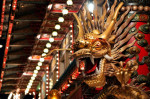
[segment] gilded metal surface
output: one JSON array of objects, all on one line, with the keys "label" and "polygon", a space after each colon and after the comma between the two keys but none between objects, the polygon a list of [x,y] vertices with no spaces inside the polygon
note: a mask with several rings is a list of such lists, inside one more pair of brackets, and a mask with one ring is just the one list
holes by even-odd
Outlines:
[{"label": "gilded metal surface", "polygon": [[[131,20],[136,22],[139,21],[144,21],[145,22],[150,21],[150,16],[145,14],[136,14],[134,18]],[[127,20],[131,15],[133,14],[128,14]]]},{"label": "gilded metal surface", "polygon": [[140,40],[144,39],[145,35],[141,33],[137,33],[135,36],[136,40],[140,41]]},{"label": "gilded metal surface", "polygon": [[128,51],[129,51],[130,54],[134,54],[135,55],[140,53],[140,49],[136,46],[132,46],[134,47],[130,47]]},{"label": "gilded metal surface", "polygon": [[138,30],[134,27],[130,29],[129,32],[130,33],[132,33]]},{"label": "gilded metal surface", "polygon": [[105,91],[105,93],[101,95],[98,99],[149,99],[149,96],[144,92],[142,88],[141,87],[145,84],[142,84],[138,86],[132,85],[133,86],[129,85],[125,85],[124,87],[116,86],[118,85],[110,86],[108,89],[108,91]]},{"label": "gilded metal surface", "polygon": [[147,34],[150,32],[150,25],[148,24],[143,24],[145,25],[141,25],[139,28],[140,31]]},{"label": "gilded metal surface", "polygon": [[[79,30],[78,36],[75,42],[74,46],[75,52],[73,55],[76,59],[77,61],[77,67],[79,67],[79,60],[86,60],[86,58],[90,58],[91,61],[94,65],[95,59],[99,59],[100,60],[98,65],[96,66],[95,73],[86,75],[84,71],[82,71],[84,82],[90,86],[91,87],[97,87],[99,88],[105,86],[106,82],[106,76],[110,77],[115,76],[120,83],[120,85],[117,85],[117,88],[112,86],[110,87],[114,89],[114,92],[110,90],[109,91],[108,93],[113,95],[115,96],[119,99],[123,99],[124,96],[129,97],[127,96],[132,94],[131,99],[134,99],[135,97],[139,97],[139,99],[144,99],[142,98],[148,99],[146,94],[142,91],[135,88],[127,85],[132,73],[138,69],[138,64],[137,59],[135,60],[131,60],[126,63],[126,65],[124,61],[119,61],[123,58],[130,57],[128,56],[133,54],[133,55],[137,56],[137,55],[140,51],[138,47],[133,46],[136,42],[140,42],[141,45],[146,47],[147,46],[145,41],[142,40],[144,40],[144,36],[139,34],[137,34],[139,30],[134,27],[136,23],[131,24],[128,28],[128,26],[133,19],[134,19],[137,14],[135,13],[134,12],[131,16],[130,14],[126,20],[127,21],[123,21],[130,10],[130,7],[128,7],[128,10],[118,17],[119,11],[121,8],[123,4],[123,2],[119,3],[117,7],[116,8],[117,0],[115,0],[113,5],[112,6],[107,18],[106,13],[106,8],[107,0],[106,0],[103,6],[104,11],[101,17],[97,15],[97,7],[95,7],[95,8],[93,15],[93,20],[89,11],[85,8],[86,11],[84,15],[82,11],[81,12],[81,18],[79,18],[76,13],[74,15],[77,21]],[[133,36],[137,39],[129,43],[128,42]],[[124,54],[123,52],[128,49],[129,54]],[[98,1],[94,0],[94,5],[97,6],[97,2]],[[130,94],[128,91],[129,89],[131,92]],[[116,96],[115,91],[118,92]],[[139,94],[136,94],[140,92],[143,92]],[[148,61],[146,60],[146,58],[144,62]],[[118,91],[123,91],[120,93]],[[126,99],[130,99],[130,98],[124,98]],[[106,98],[101,98],[104,99]]]},{"label": "gilded metal surface", "polygon": [[[119,54],[121,53],[126,49],[132,46],[135,42],[135,41],[127,45],[123,45],[127,42],[128,42],[131,37],[135,35],[138,31],[136,31],[128,36],[124,34],[126,33],[121,34],[121,31],[125,28],[135,15],[135,13],[125,22],[118,28],[116,26],[116,31],[112,36],[112,32],[114,28],[116,23],[118,25],[122,23],[122,21],[116,22],[118,21],[116,20],[120,9],[123,4],[122,2],[120,3],[116,9],[115,11],[114,8],[115,4],[116,6],[116,0],[115,1],[113,6],[112,6],[110,14],[107,19],[103,26],[102,25],[102,24],[98,24],[97,19],[93,20],[91,18],[91,14],[90,16],[89,11],[86,11],[87,15],[87,20],[83,20],[85,16],[81,13],[82,17],[81,20],[75,13],[74,15],[76,19],[78,24],[79,30],[78,36],[74,45],[75,48],[73,49],[77,49],[73,55],[76,59],[77,57],[77,63],[79,59],[83,57],[90,57],[91,61],[95,60],[92,58],[101,58],[103,62],[103,63],[101,65],[101,71],[98,75],[90,76],[86,77],[84,81],[90,86],[95,87],[104,86],[105,84],[105,79],[104,72],[105,66],[103,64],[107,62],[112,60],[114,61],[122,57],[127,57],[128,55]],[[127,12],[124,12],[126,13],[122,15],[121,18],[123,20]],[[97,12],[96,14],[97,9],[95,9],[94,16],[97,16]],[[84,27],[81,26],[81,22],[84,22]],[[89,21],[90,25],[90,26],[85,22]],[[102,16],[102,17],[105,16],[105,11]],[[108,28],[104,31],[102,30],[107,27]],[[119,39],[119,41],[113,41],[117,39]],[[106,9],[104,4],[103,8]],[[102,21],[100,17],[100,23]],[[86,33],[84,32],[88,30],[88,32]],[[99,82],[99,79],[101,79],[101,82]],[[113,18],[109,17],[112,16],[113,16]],[[115,44],[113,43],[111,42],[115,42]],[[96,81],[98,82],[96,85]],[[133,24],[131,27],[134,26]],[[96,2],[96,0],[95,0],[95,4]],[[105,4],[107,2],[106,0]],[[91,29],[93,30],[90,30]],[[129,32],[129,29],[128,30]],[[90,81],[91,80],[93,81]],[[92,82],[94,83],[91,83]]]},{"label": "gilded metal surface", "polygon": [[146,51],[149,52],[150,52],[150,45],[147,45],[145,48]]},{"label": "gilded metal surface", "polygon": [[148,44],[147,40],[143,39],[142,39],[138,41],[137,40],[138,45],[143,46],[141,47],[146,47]]},{"label": "gilded metal surface", "polygon": [[59,90],[54,89],[52,90],[48,93],[48,95],[47,99],[61,99],[61,96],[59,92],[57,91]]}]

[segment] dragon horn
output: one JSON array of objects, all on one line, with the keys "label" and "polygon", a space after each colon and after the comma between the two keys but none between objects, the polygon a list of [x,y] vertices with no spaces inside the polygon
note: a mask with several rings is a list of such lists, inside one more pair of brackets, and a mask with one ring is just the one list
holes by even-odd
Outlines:
[{"label": "dragon horn", "polygon": [[83,40],[84,35],[84,31],[82,26],[81,21],[77,15],[78,14],[74,13],[73,14],[78,24],[79,31],[77,39],[81,39],[82,38]]},{"label": "dragon horn", "polygon": [[122,2],[120,3],[118,4],[120,5],[118,5],[114,14],[114,16],[111,22],[110,23],[110,24],[106,30],[105,29],[104,34],[103,32],[100,36],[100,38],[107,39],[108,39],[111,34],[112,31],[116,22],[117,17],[119,13],[120,8],[122,7],[124,3]]},{"label": "dragon horn", "polygon": [[93,13],[94,11],[94,16],[96,18],[94,18],[96,30],[98,28],[97,21],[98,23],[98,19],[97,16],[98,18],[97,9],[97,0],[94,0],[94,8],[95,6]]}]

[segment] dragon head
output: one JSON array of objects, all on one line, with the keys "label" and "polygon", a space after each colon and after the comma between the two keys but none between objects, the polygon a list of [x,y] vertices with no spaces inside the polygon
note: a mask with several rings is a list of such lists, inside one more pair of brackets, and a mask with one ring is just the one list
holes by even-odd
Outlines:
[{"label": "dragon head", "polygon": [[[97,10],[97,0],[94,0],[95,7],[93,15],[94,19],[92,17],[89,11],[85,7],[86,11],[86,15],[84,17],[83,13],[80,13],[81,17],[79,18],[76,13],[73,13],[74,16],[78,24],[78,26],[79,30],[78,35],[74,44],[74,53],[73,55],[76,60],[77,67],[79,67],[80,61],[84,61],[85,63],[85,71],[83,71],[83,75],[90,76],[97,74],[96,75],[101,74],[98,76],[93,78],[93,77],[90,79],[93,79],[94,85],[93,83],[92,85],[90,80],[87,80],[91,77],[88,77],[85,81],[89,86],[96,87],[101,87],[105,85],[105,78],[103,72],[103,68],[101,65],[102,63],[103,65],[106,60],[108,61],[112,60],[111,54],[111,50],[110,39],[112,39],[111,36],[119,11],[123,4],[122,1],[116,8],[113,14],[112,13],[113,17],[108,19],[109,21],[109,25],[108,26],[104,27],[106,26],[103,24],[101,24],[103,19],[99,19],[98,17]],[[101,81],[98,81],[98,79],[101,79]],[[106,0],[105,5],[106,5],[107,0]],[[87,19],[84,18],[86,17]],[[88,60],[90,59],[91,61]],[[96,83],[97,81],[97,85]],[[107,30],[106,28],[107,27]],[[102,60],[103,59],[105,60]]]}]

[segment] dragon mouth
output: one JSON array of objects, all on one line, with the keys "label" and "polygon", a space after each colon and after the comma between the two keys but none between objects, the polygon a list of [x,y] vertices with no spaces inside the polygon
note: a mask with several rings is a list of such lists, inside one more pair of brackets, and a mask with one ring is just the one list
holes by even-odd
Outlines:
[{"label": "dragon mouth", "polygon": [[[103,63],[102,65],[103,59],[101,58],[93,58],[92,60],[90,55],[89,57],[87,56],[83,57],[83,56],[79,58],[78,57],[77,63],[84,63],[85,69],[83,70],[82,71],[83,82],[85,82],[88,86],[93,87],[100,88],[104,86],[106,81],[105,78],[103,71]],[[81,65],[82,64],[79,64],[79,69]]]},{"label": "dragon mouth", "polygon": [[91,55],[89,54],[85,54],[87,55],[83,55],[79,57],[79,55],[77,59],[76,57],[76,64],[79,69],[81,66],[82,65],[84,65],[85,68],[82,72],[82,73],[84,77],[92,75],[96,75],[100,73],[101,69],[100,71],[101,65],[101,58],[95,58]]},{"label": "dragon mouth", "polygon": [[[85,69],[82,73],[85,77],[85,74],[88,75],[92,73],[95,74],[99,74],[101,70],[101,59],[105,58],[106,59],[109,61],[113,59],[113,58],[108,55],[107,53],[99,54],[100,53],[96,51],[92,52],[88,49],[81,49],[77,51],[72,55],[76,58],[76,64],[79,69],[80,65],[80,62],[82,62],[85,66],[84,65]],[[98,54],[98,58],[97,56]]]}]

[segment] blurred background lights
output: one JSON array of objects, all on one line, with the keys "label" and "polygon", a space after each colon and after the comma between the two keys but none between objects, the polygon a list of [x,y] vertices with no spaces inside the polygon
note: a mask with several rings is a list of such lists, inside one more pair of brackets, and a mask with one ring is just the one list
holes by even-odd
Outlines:
[{"label": "blurred background lights", "polygon": [[48,42],[46,45],[47,48],[50,48],[51,46],[50,42],[49,44]]},{"label": "blurred background lights", "polygon": [[49,40],[50,42],[54,42],[54,38],[50,37]]},{"label": "blurred background lights", "polygon": [[0,48],[4,47],[2,46],[4,45],[0,45]]},{"label": "blurred background lights", "polygon": [[63,17],[59,17],[58,20],[58,22],[64,22],[64,18]]},{"label": "blurred background lights", "polygon": [[46,56],[46,53],[42,53],[42,56]]},{"label": "blurred background lights", "polygon": [[34,74],[37,74],[38,72],[38,70],[34,70]]},{"label": "blurred background lights", "polygon": [[49,50],[46,48],[42,51],[44,51],[44,53],[48,53]]},{"label": "blurred background lights", "polygon": [[88,5],[88,8],[91,13],[93,13],[94,7],[94,5],[91,1]]},{"label": "blurred background lights", "polygon": [[56,24],[55,27],[55,29],[59,30],[61,28],[59,24]]},{"label": "blurred background lights", "polygon": [[57,31],[53,31],[52,34],[52,36],[57,36],[58,35]]},{"label": "blurred background lights", "polygon": [[40,66],[38,66],[37,65],[36,70],[40,70]]},{"label": "blurred background lights", "polygon": [[62,11],[63,15],[64,15],[68,14],[68,10],[67,9],[63,9]]},{"label": "blurred background lights", "polygon": [[38,62],[38,66],[42,66],[42,62]]},{"label": "blurred background lights", "polygon": [[44,58],[40,58],[40,62],[44,62]]},{"label": "blurred background lights", "polygon": [[71,0],[67,0],[67,5],[73,5],[73,1]]}]

